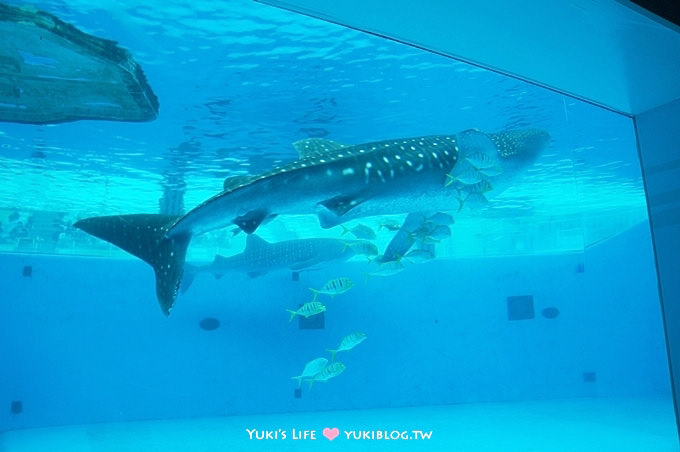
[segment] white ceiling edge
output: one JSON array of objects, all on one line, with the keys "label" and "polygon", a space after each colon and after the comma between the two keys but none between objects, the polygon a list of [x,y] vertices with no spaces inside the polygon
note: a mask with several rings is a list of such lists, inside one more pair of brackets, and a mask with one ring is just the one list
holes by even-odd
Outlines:
[{"label": "white ceiling edge", "polygon": [[420,0],[416,2],[396,2],[389,0],[257,0],[265,3],[391,39],[451,57],[555,90],[632,117],[680,98],[680,33],[678,29],[623,0],[576,0],[549,2],[530,0],[516,0],[509,2],[501,0]]}]

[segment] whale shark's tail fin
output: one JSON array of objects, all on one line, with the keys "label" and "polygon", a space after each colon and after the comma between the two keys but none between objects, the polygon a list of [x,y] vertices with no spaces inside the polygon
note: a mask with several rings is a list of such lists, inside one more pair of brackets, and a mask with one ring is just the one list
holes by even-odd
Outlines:
[{"label": "whale shark's tail fin", "polygon": [[74,226],[94,236],[109,242],[145,261],[152,266],[155,272],[157,297],[163,312],[168,316],[174,303],[182,277],[186,253],[190,239],[190,234],[170,238],[166,237],[166,233],[179,217],[167,215],[149,214],[135,214],[131,215],[104,216],[87,218],[76,222]]}]

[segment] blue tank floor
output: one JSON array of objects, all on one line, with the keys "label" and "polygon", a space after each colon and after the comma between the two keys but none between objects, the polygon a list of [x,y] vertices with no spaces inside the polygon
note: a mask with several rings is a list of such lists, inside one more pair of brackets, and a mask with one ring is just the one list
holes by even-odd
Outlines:
[{"label": "blue tank floor", "polygon": [[[40,452],[45,451],[78,452],[225,451],[332,450],[355,451],[431,451],[483,452],[578,451],[608,452],[641,451],[669,452],[680,450],[672,405],[669,399],[590,399],[459,405],[352,411],[270,415],[132,422],[126,423],[81,425],[4,432],[0,437],[0,450],[4,452]],[[408,436],[414,437],[413,430],[432,431],[431,439],[389,439],[354,439],[351,431],[386,432],[390,436],[406,431]],[[286,431],[286,439],[250,440],[248,429],[276,432]],[[316,439],[292,439],[293,428],[299,436],[301,430],[316,430]],[[321,434],[326,427],[339,429],[339,435],[331,442]]]}]

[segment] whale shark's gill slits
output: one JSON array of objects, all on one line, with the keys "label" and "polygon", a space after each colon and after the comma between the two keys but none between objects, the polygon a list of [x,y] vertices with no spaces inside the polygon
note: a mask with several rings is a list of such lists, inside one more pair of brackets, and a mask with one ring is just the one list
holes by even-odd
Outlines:
[{"label": "whale shark's gill slits", "polygon": [[177,235],[172,238],[166,238],[167,230],[180,218],[176,216],[150,214],[125,215],[93,217],[77,221],[74,226],[92,235],[109,242],[145,261],[153,267],[156,277],[156,288],[157,296],[163,312],[167,315],[172,307],[177,294],[182,276],[186,252],[190,239],[188,234]]}]

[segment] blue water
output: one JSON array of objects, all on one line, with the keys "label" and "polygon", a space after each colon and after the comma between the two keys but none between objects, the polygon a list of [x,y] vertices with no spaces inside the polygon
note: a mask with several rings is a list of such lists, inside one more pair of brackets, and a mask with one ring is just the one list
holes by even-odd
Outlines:
[{"label": "blue water", "polygon": [[[579,450],[674,450],[677,445],[650,232],[631,119],[511,78],[379,38],[248,1],[225,2],[175,1],[158,3],[57,1],[29,3],[95,35],[117,41],[138,60],[161,103],[159,119],[146,123],[87,121],[50,125],[0,124],[0,381],[0,450],[31,450],[99,450],[270,450],[325,447],[341,441],[357,450]],[[219,279],[201,273],[166,319],[155,300],[153,273],[146,264],[72,227],[72,222],[88,216],[158,211],[163,196],[188,210],[219,191],[226,176],[257,173],[295,159],[294,141],[317,136],[351,144],[392,138],[454,133],[471,128],[492,132],[532,127],[546,129],[553,138],[534,165],[486,206],[457,214],[451,237],[435,244],[438,259],[406,268],[397,275],[365,277],[370,265],[362,257],[301,272],[277,271],[255,278],[239,272]],[[366,332],[367,340],[340,355],[347,370],[327,382],[298,388],[292,377],[354,330]],[[348,293],[322,298],[327,307],[322,329],[304,329],[285,312],[310,299],[312,289],[341,276],[356,284]],[[316,237],[342,238],[340,227],[322,231],[314,216],[280,217],[257,231],[269,241]],[[210,262],[215,254],[231,255],[243,252],[245,238],[222,229],[195,239],[189,251],[190,262]],[[344,431],[433,431],[432,440],[397,442],[349,439]],[[382,252],[394,234],[378,225],[405,218],[380,216],[359,221],[377,231],[376,243]],[[287,431],[287,440],[251,440],[247,428],[262,431]],[[340,435],[332,444],[322,437],[323,427],[339,426]],[[316,431],[316,440],[293,440],[292,429]],[[201,328],[206,318],[220,320],[216,329]]]}]

